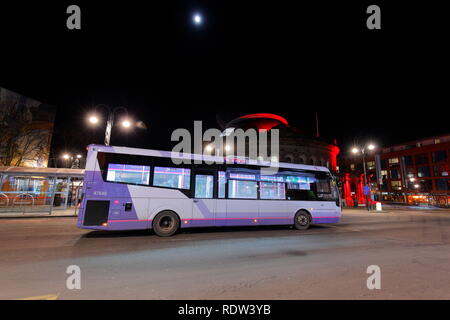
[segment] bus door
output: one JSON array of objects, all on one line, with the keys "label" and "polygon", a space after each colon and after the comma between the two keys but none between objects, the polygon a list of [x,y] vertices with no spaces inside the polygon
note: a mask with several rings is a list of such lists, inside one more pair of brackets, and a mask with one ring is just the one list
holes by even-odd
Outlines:
[{"label": "bus door", "polygon": [[254,180],[241,180],[237,179],[230,179],[227,181],[228,189],[228,195],[226,213],[226,221],[228,226],[253,225],[257,225],[258,223],[259,210],[258,199],[258,188],[256,179]]},{"label": "bus door", "polygon": [[258,220],[259,224],[275,225],[278,224],[290,224],[292,220],[292,213],[288,209],[286,198],[286,183],[277,181],[260,181],[259,184],[259,218]]},{"label": "bus door", "polygon": [[339,193],[335,182],[331,176],[325,175],[317,172],[316,177],[316,182],[314,186],[314,192],[316,193],[318,202],[315,209],[316,213],[320,216],[335,216],[337,211],[339,211]]},{"label": "bus door", "polygon": [[227,214],[227,203],[226,194],[227,184],[226,171],[220,171],[219,169],[218,173],[217,186],[217,191],[216,212],[215,216],[216,222],[216,226],[227,226],[227,219],[226,221]]},{"label": "bus door", "polygon": [[88,153],[87,153],[85,169],[84,176],[84,182],[88,182],[90,183],[94,181],[95,175],[94,176],[95,171],[96,171],[100,170],[98,164],[97,156],[98,154],[97,149],[91,146],[88,149]]},{"label": "bus door", "polygon": [[215,187],[216,173],[212,170],[194,170],[193,175],[194,189],[192,201],[192,225],[205,226],[215,226],[216,204],[215,194],[217,193],[217,188]]}]

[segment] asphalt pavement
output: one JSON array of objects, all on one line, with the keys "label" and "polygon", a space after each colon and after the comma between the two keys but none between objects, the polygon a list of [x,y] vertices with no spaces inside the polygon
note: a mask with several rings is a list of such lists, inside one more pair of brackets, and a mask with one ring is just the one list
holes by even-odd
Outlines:
[{"label": "asphalt pavement", "polygon": [[[212,228],[185,230],[171,238],[160,238],[148,231],[104,232],[76,229],[76,218],[70,217],[58,218],[0,219],[0,299],[268,299],[450,299],[450,210],[396,210],[385,213],[368,212],[364,210],[346,209],[341,224],[317,225],[303,232],[286,227]],[[367,289],[367,268],[372,265],[380,266],[381,275],[381,289]],[[72,274],[67,273],[69,266],[79,266],[81,289],[68,289],[67,280]]]}]

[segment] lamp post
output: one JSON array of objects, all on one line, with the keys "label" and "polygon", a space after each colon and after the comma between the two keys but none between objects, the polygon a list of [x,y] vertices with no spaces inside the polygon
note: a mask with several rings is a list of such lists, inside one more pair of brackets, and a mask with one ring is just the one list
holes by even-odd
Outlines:
[{"label": "lamp post", "polygon": [[[125,111],[126,115],[127,115],[125,119],[121,122],[122,127],[127,128],[131,127],[132,123],[130,119],[128,117],[128,111],[125,107],[121,106],[116,107],[112,108],[108,105],[102,104],[95,106],[95,110],[96,110],[100,107],[104,107],[107,109],[108,115],[107,113],[107,118],[104,141],[105,145],[109,146],[110,144],[111,135],[112,129],[114,122],[114,116],[117,111],[121,110]],[[89,121],[90,123],[95,125],[100,121],[98,115],[97,117],[96,112],[89,117]]]},{"label": "lamp post", "polygon": [[369,202],[370,186],[368,185],[366,168],[365,153],[367,148],[370,152],[371,151],[375,149],[375,145],[371,144],[367,144],[369,145],[365,145],[361,148],[355,147],[352,148],[352,153],[357,154],[361,152],[363,164],[364,178],[364,183],[365,191],[364,189],[367,210],[370,211],[369,204]]}]

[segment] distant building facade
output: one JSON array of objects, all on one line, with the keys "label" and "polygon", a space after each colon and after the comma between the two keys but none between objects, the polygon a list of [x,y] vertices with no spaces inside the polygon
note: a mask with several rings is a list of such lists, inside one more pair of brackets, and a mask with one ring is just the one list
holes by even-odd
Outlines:
[{"label": "distant building facade", "polygon": [[[367,177],[371,187],[373,199],[389,202],[396,202],[412,204],[429,204],[443,206],[450,206],[450,134],[418,140],[383,148],[375,154],[366,156]],[[349,206],[354,204],[355,198],[361,204],[365,203],[362,187],[364,183],[362,160],[360,155],[339,157],[337,169],[342,180],[342,188],[343,196]]]},{"label": "distant building facade", "polygon": [[282,130],[280,133],[280,161],[283,162],[303,164],[319,166],[325,166],[335,173],[337,162],[337,157],[340,151],[336,144],[331,143],[323,139],[305,135],[289,130]]},{"label": "distant building facade", "polygon": [[337,157],[339,153],[339,149],[335,142],[332,143],[323,138],[306,135],[296,128],[289,125],[288,121],[279,115],[263,113],[244,115],[232,120],[226,126],[226,128],[240,128],[244,130],[251,128],[258,130],[264,130],[279,129],[279,161],[283,162],[303,164],[328,167],[332,171],[336,171]]},{"label": "distant building facade", "polygon": [[40,167],[47,167],[50,151],[51,140],[53,132],[55,113],[55,107],[43,103],[3,88],[0,89],[0,165],[9,166]]}]

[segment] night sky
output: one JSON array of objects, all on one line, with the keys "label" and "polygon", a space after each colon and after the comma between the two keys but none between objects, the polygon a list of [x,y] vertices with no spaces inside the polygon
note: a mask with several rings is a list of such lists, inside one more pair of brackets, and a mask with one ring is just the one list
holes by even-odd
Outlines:
[{"label": "night sky", "polygon": [[[149,130],[126,133],[115,127],[111,144],[163,149],[171,149],[170,134],[176,128],[192,128],[194,120],[204,120],[204,128],[217,127],[216,117],[230,120],[236,116],[252,112],[266,112],[279,114],[307,134],[314,134],[315,112],[319,112],[321,136],[336,140],[345,151],[356,139],[361,142],[371,139],[381,146],[449,132],[450,78],[448,3],[443,1],[424,1],[420,3],[408,1],[269,1],[186,1],[111,2],[107,1],[61,1],[44,4],[39,1],[4,3],[0,4],[1,48],[0,86],[56,106],[58,110],[53,145],[54,153],[82,150],[87,143],[103,143],[103,128],[93,129],[87,125],[86,116],[94,105],[102,103],[127,107],[134,119],[145,121]],[[66,7],[71,4],[79,4],[82,11],[82,31],[66,30]],[[382,30],[366,29],[366,7],[374,3],[381,7]],[[202,26],[194,26],[192,17],[198,11],[204,18]]]}]

